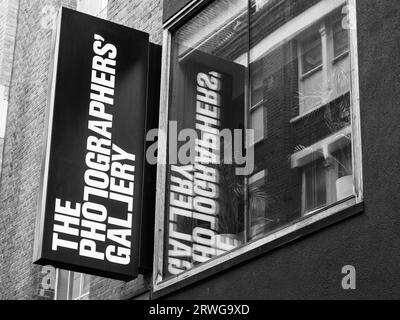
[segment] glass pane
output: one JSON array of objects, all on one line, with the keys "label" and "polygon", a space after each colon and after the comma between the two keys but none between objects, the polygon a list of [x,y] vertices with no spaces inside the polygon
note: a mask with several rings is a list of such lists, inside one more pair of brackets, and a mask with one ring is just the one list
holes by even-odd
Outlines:
[{"label": "glass pane", "polygon": [[83,295],[89,293],[90,287],[90,282],[91,276],[86,274],[83,274],[82,293],[81,291],[82,296]]},{"label": "glass pane", "polygon": [[317,31],[312,34],[307,38],[301,42],[301,53],[302,59],[303,73],[306,73],[319,67],[322,65],[322,49],[321,34]]},{"label": "glass pane", "polygon": [[[351,196],[355,193],[352,163],[351,92],[350,55],[343,54],[335,59],[339,51],[343,51],[349,38],[336,22],[346,19],[342,13],[347,1],[305,0],[233,0],[218,0],[213,2],[172,34],[168,155],[169,163],[167,169],[164,269],[163,279],[175,276],[249,242],[266,235]],[[233,139],[226,139],[227,133],[244,128],[252,128],[257,142],[254,146],[254,170],[247,179],[237,174],[235,163],[226,161]],[[240,148],[245,153],[251,150],[249,144]]]},{"label": "glass pane", "polygon": [[69,271],[59,269],[58,271],[58,275],[57,294],[57,300],[67,300],[68,298],[68,287],[69,275]]},{"label": "glass pane", "polygon": [[264,120],[265,122],[264,115],[264,109],[262,105],[251,111],[251,127],[254,131],[254,142],[258,142],[265,138],[264,137]]},{"label": "glass pane", "polygon": [[344,50],[345,32],[337,27],[336,22],[345,18],[341,12],[347,1],[293,0],[282,1],[278,0],[260,1],[252,0],[250,15],[250,48],[249,63],[251,83],[262,83],[262,99],[256,90],[251,91],[251,101],[263,101],[264,110],[268,110],[268,117],[264,117],[264,124],[268,129],[268,138],[255,145],[255,172],[265,170],[269,177],[260,185],[249,187],[250,238],[255,239],[300,220],[305,216],[355,194],[352,170],[352,142],[350,84],[350,55],[345,56],[334,62],[338,50]]},{"label": "glass pane", "polygon": [[73,300],[79,297],[80,296],[81,276],[83,276],[79,273],[73,272],[71,272],[70,287],[70,299]]},{"label": "glass pane", "polygon": [[349,48],[349,43],[348,30],[344,29],[342,25],[342,21],[337,21],[333,26],[333,36],[334,52],[334,56],[337,57],[346,52],[348,52]]},{"label": "glass pane", "polygon": [[[239,246],[245,241],[245,209],[244,196],[246,188],[243,176],[237,176],[228,151],[233,149],[232,139],[228,139],[234,129],[244,129],[245,95],[245,83],[247,62],[248,36],[248,0],[220,0],[213,2],[173,34],[172,45],[169,121],[170,120],[169,136],[170,141],[176,141],[178,134],[182,136],[176,147],[169,144],[169,159],[166,206],[166,247],[164,261],[165,277],[174,276]],[[222,129],[227,129],[228,138],[220,139]]]},{"label": "glass pane", "polygon": [[266,215],[267,210],[269,210],[270,200],[267,193],[265,189],[266,181],[265,172],[261,171],[254,175],[250,178],[249,195],[249,222],[250,226],[249,237],[251,239],[255,239],[259,237],[264,235],[270,228],[272,220],[269,219]]},{"label": "glass pane", "polygon": [[327,202],[327,198],[326,194],[327,190],[327,174],[325,168],[324,161],[320,161],[311,163],[313,164],[305,170],[305,184],[304,195],[306,203],[305,204],[305,212],[307,213],[314,210],[325,206]]}]

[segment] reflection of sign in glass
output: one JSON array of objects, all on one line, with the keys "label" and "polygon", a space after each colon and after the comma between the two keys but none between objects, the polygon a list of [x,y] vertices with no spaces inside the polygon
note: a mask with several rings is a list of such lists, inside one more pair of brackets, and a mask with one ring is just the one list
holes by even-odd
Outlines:
[{"label": "reflection of sign in glass", "polygon": [[137,276],[138,266],[139,224],[142,206],[142,184],[143,180],[147,81],[149,43],[147,34],[63,8],[59,35],[58,65],[55,76],[54,98],[52,102],[48,145],[41,212],[41,223],[38,234],[40,246],[35,255],[36,263],[51,264],[60,268],[124,280],[131,280]]},{"label": "reflection of sign in glass", "polygon": [[[168,272],[173,275],[179,274],[198,264],[238,247],[241,243],[238,233],[239,227],[232,228],[228,225],[239,223],[231,211],[227,210],[225,188],[220,188],[224,182],[220,179],[224,165],[222,161],[224,147],[222,143],[221,134],[222,129],[238,129],[243,128],[243,95],[244,67],[200,52],[192,52],[191,56],[179,65],[185,76],[185,89],[172,110],[179,117],[178,132],[185,128],[195,128],[197,135],[195,150],[195,157],[189,165],[172,165],[170,169],[170,183],[168,199],[169,203],[168,209],[169,225],[167,258],[168,264]],[[231,205],[234,201],[231,197],[228,201]],[[185,111],[180,114],[179,110]]]},{"label": "reflection of sign in glass", "polygon": [[[169,273],[178,274],[182,272],[182,267],[188,267],[183,269],[187,269],[192,265],[187,261],[183,262],[180,258],[191,258],[194,263],[200,263],[208,260],[219,253],[216,241],[219,207],[218,199],[219,191],[219,173],[215,166],[219,152],[220,113],[221,103],[220,95],[222,76],[218,72],[212,71],[207,74],[203,73],[197,73],[197,88],[195,122],[195,127],[200,133],[200,139],[196,140],[196,158],[194,164],[184,167],[172,167],[171,181],[170,218],[170,225],[169,244],[171,248],[168,252]],[[178,221],[185,217],[192,221],[192,227],[183,231]],[[181,241],[186,241],[190,244],[184,245]],[[186,194],[187,201],[184,200]],[[193,224],[198,226],[193,228]]]}]

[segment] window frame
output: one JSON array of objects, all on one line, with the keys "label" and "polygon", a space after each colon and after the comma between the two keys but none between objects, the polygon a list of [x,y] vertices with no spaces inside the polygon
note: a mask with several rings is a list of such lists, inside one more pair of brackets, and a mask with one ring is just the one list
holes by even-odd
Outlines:
[{"label": "window frame", "polygon": [[[71,270],[63,270],[58,268],[57,267],[56,272],[55,291],[54,300],[59,300],[59,286],[60,272],[65,272],[67,273],[67,277],[66,300],[87,300],[83,298],[89,298],[90,294],[90,284],[87,292],[83,293],[84,277],[90,275],[86,275],[82,273],[70,271]],[[74,290],[72,285],[74,281],[73,277],[71,277],[75,274],[79,274],[79,295],[75,298],[71,297],[73,296],[73,290]]]},{"label": "window frame", "polygon": [[304,59],[306,52],[304,43],[310,38],[313,36],[309,34],[307,34],[309,35],[301,37],[298,40],[299,45],[298,46],[298,50],[299,72],[299,80],[302,81],[317,72],[323,70],[324,64],[323,42],[323,38],[319,29],[314,27],[315,28],[314,33],[319,35],[318,36],[320,48],[321,60],[319,64],[315,67],[314,67],[309,70],[305,71]]},{"label": "window frame", "polygon": [[[265,106],[265,100],[263,96],[260,101],[253,102],[253,93],[256,91],[260,91],[262,92],[264,88],[262,83],[260,86],[254,86],[252,82],[249,87],[250,93],[249,102],[249,121],[252,123],[249,125],[253,126],[252,119],[254,113],[257,111],[261,110],[262,114],[262,127],[259,131],[263,134],[258,136],[257,138],[255,134],[254,135],[254,141],[248,146],[254,146],[259,143],[267,139],[266,129],[267,130],[268,129],[268,125],[265,120],[267,112]],[[249,67],[249,71],[251,69],[250,65]]]},{"label": "window frame", "polygon": [[[331,25],[332,31],[332,37],[333,55],[333,59],[332,64],[334,64],[339,61],[350,53],[350,47],[347,47],[346,50],[345,50],[337,55],[336,56],[335,47],[335,26],[336,24],[342,22],[339,20],[335,20],[337,21],[332,21]],[[347,32],[347,40],[349,40],[349,35]]]},{"label": "window frame", "polygon": [[[349,29],[351,74],[351,92],[350,97],[352,105],[352,115],[351,124],[353,135],[352,151],[353,155],[353,168],[355,195],[338,203],[323,208],[273,232],[253,241],[249,242],[234,250],[226,253],[180,274],[172,278],[163,279],[164,237],[166,232],[164,226],[166,215],[165,211],[167,171],[167,148],[170,99],[170,88],[172,57],[172,34],[187,21],[213,0],[193,0],[164,23],[163,28],[162,59],[159,129],[158,160],[157,176],[156,215],[155,219],[153,276],[152,297],[159,297],[202,279],[224,270],[228,267],[240,263],[292,241],[331,224],[347,218],[363,211],[362,153],[361,147],[360,108],[359,88],[357,28]],[[355,9],[357,0],[337,0],[341,6],[348,6]],[[350,14],[351,24],[357,25],[357,12]],[[246,103],[249,107],[249,96]],[[249,94],[249,88],[247,88],[247,97]],[[249,61],[249,53],[246,57]]]},{"label": "window frame", "polygon": [[[338,23],[342,23],[342,20],[338,18],[334,19],[321,19],[319,28],[315,27],[314,28],[313,32],[319,34],[321,49],[321,64],[311,70],[305,71],[304,60],[303,58],[305,53],[303,43],[311,36],[306,34],[298,36],[298,50],[297,54],[299,63],[298,68],[299,91],[314,74],[320,73],[322,78],[324,87],[328,86],[330,73],[340,61],[348,57],[350,53],[350,46],[344,51],[337,55],[335,51],[335,25]],[[289,121],[292,123],[297,121],[325,106],[328,102],[325,101],[326,96],[323,101],[310,108],[303,110],[306,107],[300,103],[299,108],[299,115]],[[347,40],[350,41],[349,34],[347,31]],[[326,52],[324,52],[324,47],[326,48]]]}]

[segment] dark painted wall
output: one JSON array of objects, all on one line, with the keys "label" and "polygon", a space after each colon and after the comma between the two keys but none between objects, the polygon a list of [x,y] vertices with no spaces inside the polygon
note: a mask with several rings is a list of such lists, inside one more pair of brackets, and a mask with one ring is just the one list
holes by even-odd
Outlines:
[{"label": "dark painted wall", "polygon": [[[400,54],[400,2],[396,0],[379,1],[371,0],[362,0],[357,3],[362,136],[363,142],[364,192],[365,212],[361,214],[313,234],[246,263],[168,296],[175,299],[311,299],[316,298],[331,299],[389,298],[400,299],[400,151]],[[357,291],[344,291],[341,286],[341,270],[343,265],[355,265],[357,272]],[[177,9],[179,4],[189,1],[165,1],[164,19]]]}]

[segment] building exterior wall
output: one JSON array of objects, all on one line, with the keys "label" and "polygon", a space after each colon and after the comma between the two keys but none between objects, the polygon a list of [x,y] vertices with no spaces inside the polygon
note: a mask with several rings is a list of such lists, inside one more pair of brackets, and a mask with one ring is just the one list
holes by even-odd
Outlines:
[{"label": "building exterior wall", "polygon": [[[399,135],[400,61],[399,27],[400,3],[396,0],[379,1],[361,0],[357,2],[361,120],[363,148],[364,211],[360,214],[288,244],[165,296],[169,299],[343,299],[400,298],[400,254],[399,181],[400,163],[397,158],[400,153]],[[7,75],[11,81],[8,112],[0,186],[0,299],[53,299],[53,293],[41,294],[44,268],[32,264],[33,244],[40,178],[45,112],[47,104],[49,72],[51,57],[52,30],[43,26],[44,8],[48,6],[58,8],[62,5],[76,9],[76,0],[0,0],[0,8],[12,2],[10,34],[0,28],[0,42],[4,33],[10,36],[6,45],[8,52],[0,54],[0,58],[7,56]],[[191,0],[130,0],[109,0],[108,18],[112,21],[150,33],[152,43],[161,44],[163,23]],[[151,285],[151,273],[127,283],[96,277],[91,278],[90,299],[148,299]],[[357,291],[346,291],[341,288],[342,268],[346,265],[354,265],[357,271]],[[15,54],[12,42],[12,29],[16,29]],[[0,10],[0,26],[5,19],[4,11]],[[18,4],[18,25],[16,24]]]}]

